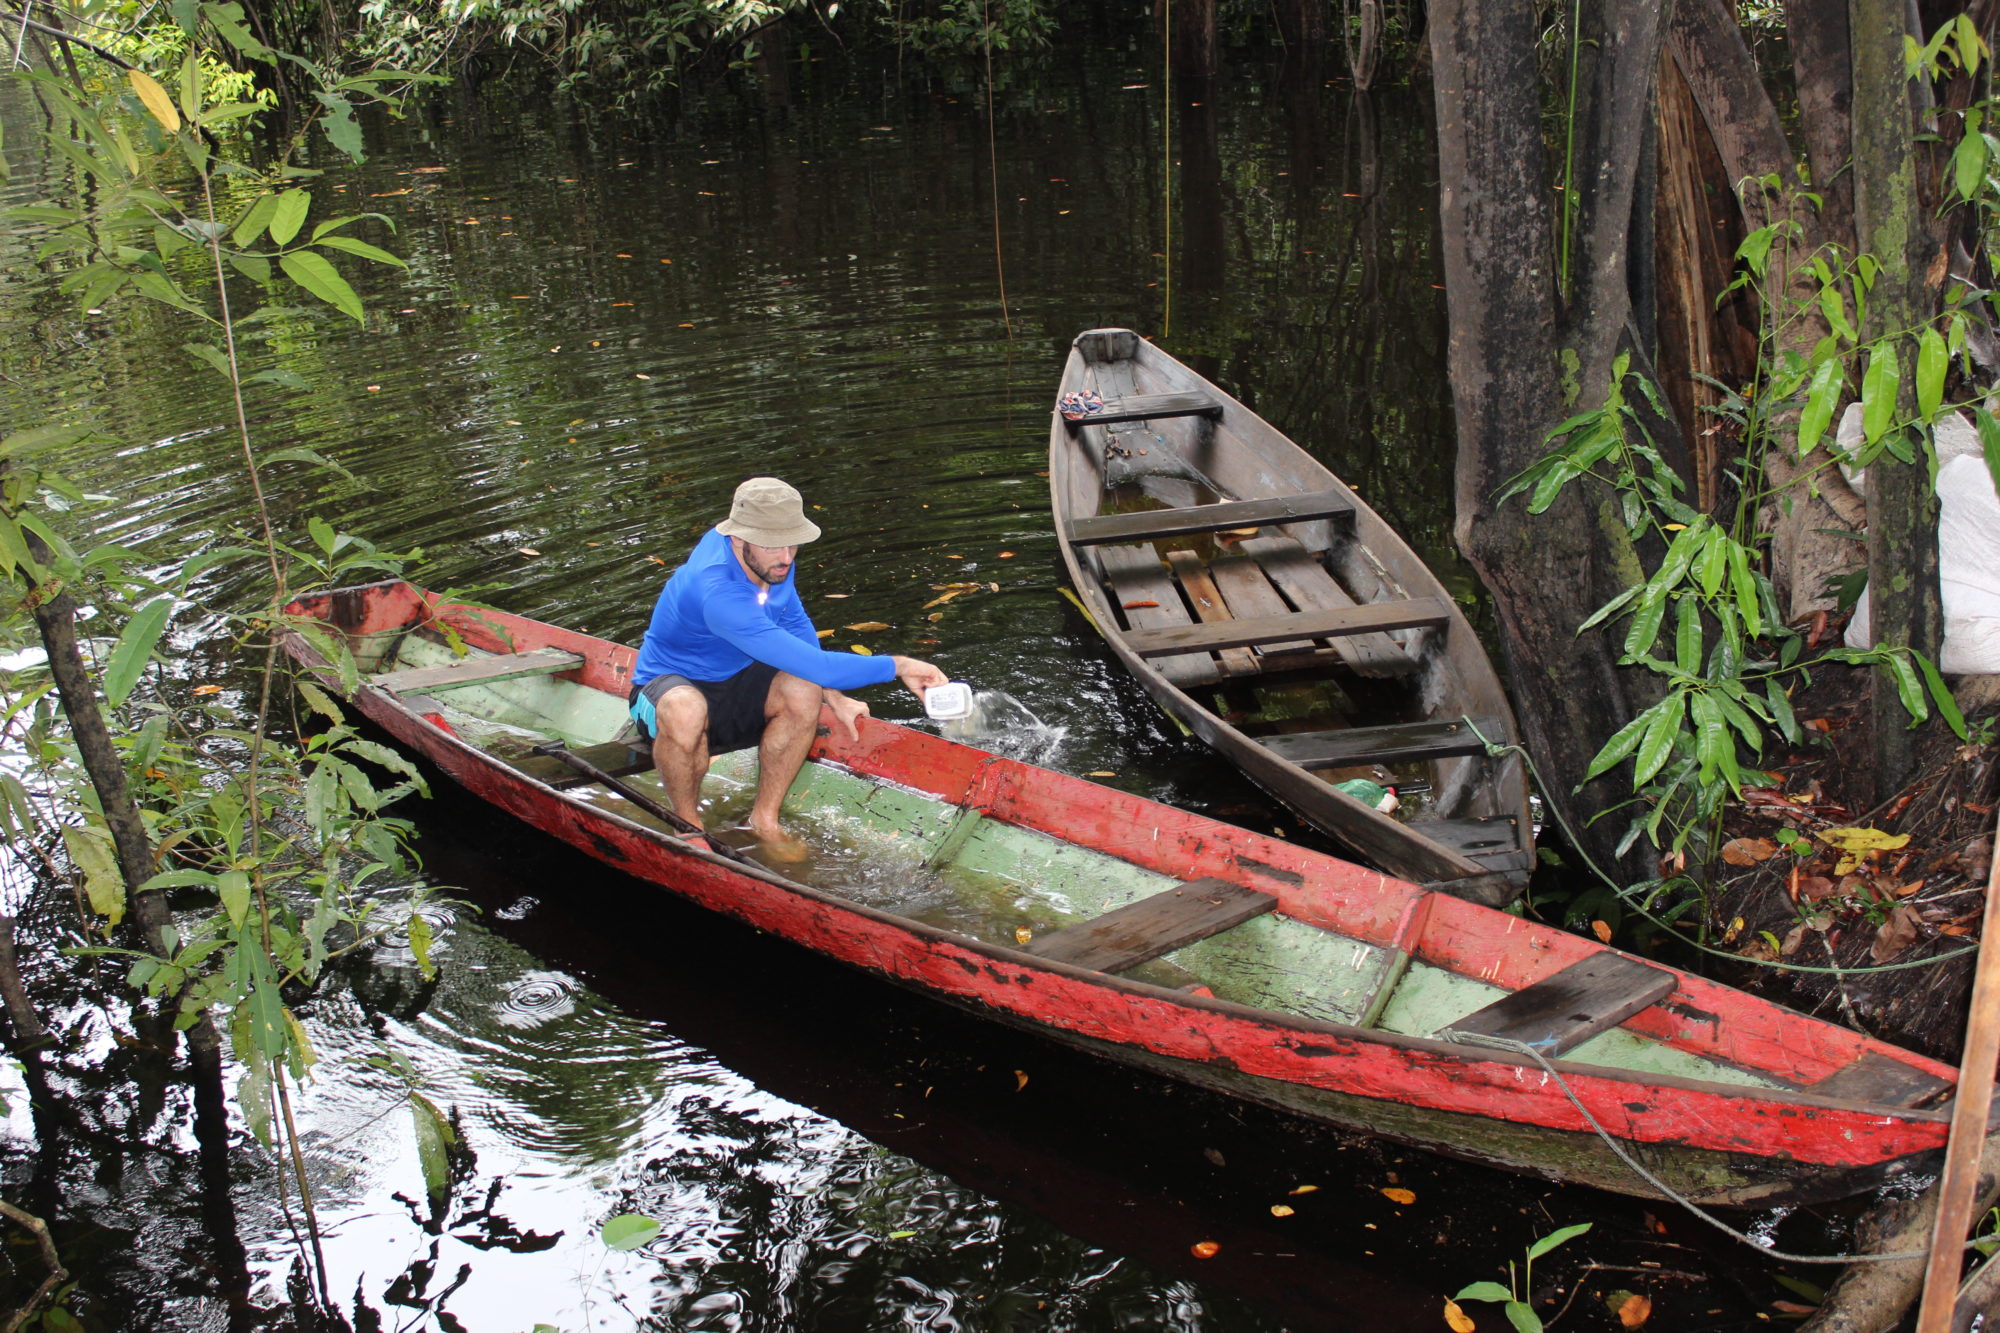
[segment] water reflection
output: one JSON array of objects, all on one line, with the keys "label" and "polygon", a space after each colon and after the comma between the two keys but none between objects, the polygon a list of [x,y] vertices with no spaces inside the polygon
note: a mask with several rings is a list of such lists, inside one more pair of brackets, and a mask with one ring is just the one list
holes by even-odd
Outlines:
[{"label": "water reflection", "polygon": [[[770,55],[754,92],[689,101],[676,119],[614,125],[506,91],[442,100],[406,124],[372,126],[374,158],[312,183],[327,208],[387,214],[363,232],[409,258],[407,271],[344,265],[371,312],[361,328],[324,308],[266,309],[250,355],[313,386],[255,389],[249,407],[263,448],[311,447],[358,480],[278,462],[266,482],[288,532],[315,512],[392,550],[424,549],[433,586],[480,589],[512,610],[631,641],[670,565],[722,514],[741,476],[776,472],[800,486],[827,534],[801,561],[809,610],[846,642],[917,654],[1028,707],[1058,742],[1032,758],[1264,828],[1271,803],[1162,721],[1059,593],[1042,455],[1049,398],[1068,338],[1093,325],[1146,329],[1318,454],[1428,554],[1449,568],[1450,444],[1429,212],[1434,169],[1421,90],[1361,103],[1303,73],[1281,82],[1249,63],[1174,107],[1171,178],[1155,69],[1111,35],[1062,43],[1039,78],[1014,69],[998,96],[999,224],[1015,325],[1000,321],[982,99]],[[1633,1207],[1521,1186],[1209,1103],[943,1014],[615,883],[594,865],[514,850],[486,813],[447,803],[411,813],[428,829],[429,872],[482,910],[437,915],[442,974],[426,981],[398,938],[346,962],[302,1008],[323,1070],[299,1105],[329,1241],[330,1289],[402,1327],[768,1329],[1396,1328],[1435,1320],[1438,1294],[1518,1254],[1528,1201],[1599,1226],[1635,1264],[1661,1245]],[[252,515],[220,382],[191,370],[161,312],[134,304],[80,317],[33,260],[33,228],[0,232],[0,426],[87,410],[105,438],[64,461],[85,487],[111,495],[92,531],[171,560],[238,542]],[[13,1158],[55,1216],[67,1196],[90,1235],[66,1238],[103,1326],[249,1324],[241,1288],[281,1301],[295,1262],[271,1167],[237,1130],[238,1218],[202,1214],[227,1164],[176,1156],[169,1133],[142,1173],[118,1149],[53,1122]],[[467,1146],[441,1212],[424,1198],[402,1080],[367,1063],[386,1044],[406,1055]],[[190,610],[170,685],[245,684],[242,648]],[[121,1049],[86,1092],[164,1118],[166,1075]],[[32,109],[7,99],[8,204],[34,197]],[[606,1217],[636,1209],[666,1224],[646,1252],[613,1255],[595,1237]],[[257,562],[231,560],[206,575],[205,593],[224,606],[250,598]],[[1284,1223],[1269,1208],[1303,1182],[1323,1189]],[[1378,1192],[1393,1174],[1427,1205],[1398,1213]],[[884,691],[877,713],[911,717],[908,696]],[[931,606],[941,587],[977,582],[984,590]]]}]

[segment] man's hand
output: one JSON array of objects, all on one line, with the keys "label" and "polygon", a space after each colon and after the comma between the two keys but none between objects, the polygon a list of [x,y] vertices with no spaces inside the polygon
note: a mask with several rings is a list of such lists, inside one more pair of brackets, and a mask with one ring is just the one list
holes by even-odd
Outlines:
[{"label": "man's hand", "polygon": [[851,742],[858,741],[857,718],[871,715],[867,703],[834,690],[823,690],[825,702],[844,731],[846,739]]},{"label": "man's hand", "polygon": [[921,701],[929,688],[947,683],[948,678],[939,668],[925,661],[898,655],[892,658],[898,679]]}]

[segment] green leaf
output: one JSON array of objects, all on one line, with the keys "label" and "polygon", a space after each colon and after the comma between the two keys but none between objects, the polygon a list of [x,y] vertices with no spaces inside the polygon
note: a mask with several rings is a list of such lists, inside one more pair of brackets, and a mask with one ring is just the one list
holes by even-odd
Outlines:
[{"label": "green leaf", "polygon": [[1914,727],[1928,717],[1929,713],[1925,692],[1907,656],[1902,652],[1890,651],[1884,654],[1881,664],[1891,675],[1895,683],[1899,700],[1912,718],[1910,726]]},{"label": "green leaf", "polygon": [[324,257],[314,251],[303,250],[285,253],[279,260],[281,269],[297,284],[359,322],[363,320],[363,310],[359,297]]},{"label": "green leaf", "polygon": [[248,874],[240,870],[230,870],[222,873],[216,880],[216,888],[219,898],[232,926],[240,928],[247,914],[251,900],[251,886]]},{"label": "green leaf", "polygon": [[1510,1300],[1503,1308],[1505,1315],[1518,1333],[1544,1333],[1544,1323],[1529,1306],[1519,1301]]},{"label": "green leaf", "polygon": [[64,826],[63,839],[72,861],[83,874],[86,896],[92,910],[106,918],[109,927],[114,928],[122,921],[126,904],[124,880],[118,866],[114,844],[108,830],[99,823]]},{"label": "green leaf", "polygon": [[311,196],[309,191],[295,188],[283,192],[275,197],[275,203],[268,227],[272,240],[279,245],[289,245],[297,235],[310,211]]},{"label": "green leaf", "polygon": [[405,927],[412,954],[418,965],[421,977],[426,981],[435,979],[436,971],[433,955],[434,934],[429,920],[420,913],[413,911],[406,919]]},{"label": "green leaf", "polygon": [[1766,681],[1766,699],[1775,724],[1786,741],[1795,745],[1801,743],[1802,735],[1789,699],[1779,679],[1774,675]]},{"label": "green leaf", "polygon": [[602,1241],[609,1249],[626,1252],[641,1249],[659,1235],[662,1229],[658,1221],[639,1214],[622,1214],[607,1220],[600,1232]]},{"label": "green leaf", "polygon": [[420,1164],[427,1194],[434,1207],[440,1206],[450,1186],[450,1146],[456,1142],[456,1134],[449,1121],[429,1099],[413,1089],[407,1093],[415,1127]]},{"label": "green leaf", "polygon": [[1506,1287],[1494,1281],[1481,1281],[1469,1285],[1455,1295],[1453,1300],[1506,1301],[1512,1299],[1512,1292]]},{"label": "green leaf", "polygon": [[172,598],[163,596],[151,600],[134,613],[121,636],[104,671],[103,687],[107,703],[115,709],[124,703],[148,663],[174,605]]},{"label": "green leaf", "polygon": [[407,268],[406,262],[398,256],[366,242],[350,237],[334,235],[318,239],[313,243],[323,248],[331,248],[354,254],[381,263]]},{"label": "green leaf", "polygon": [[278,207],[279,195],[267,193],[259,196],[237,224],[231,236],[237,246],[244,247],[254,244],[270,225]]},{"label": "green leaf", "polygon": [[1893,422],[1900,379],[1900,370],[1894,349],[1878,343],[1870,349],[1862,390],[1864,442],[1871,445],[1881,438]]},{"label": "green leaf", "polygon": [[1749,551],[1739,543],[1731,542],[1728,549],[1730,581],[1736,607],[1751,638],[1760,638],[1763,633],[1763,621],[1761,607],[1761,594],[1758,582],[1749,565]]},{"label": "green leaf", "polygon": [[1635,763],[1634,790],[1641,788],[1660,770],[1672,753],[1675,741],[1679,736],[1687,699],[1686,691],[1676,690],[1660,703],[1639,746]]},{"label": "green leaf", "polygon": [[1813,372],[1807,394],[1807,400],[1800,416],[1798,436],[1798,453],[1802,457],[1810,453],[1818,444],[1831,421],[1845,380],[1840,362],[1832,357],[1820,362]]},{"label": "green leaf", "polygon": [[1606,742],[1591,762],[1583,778],[1587,782],[1601,774],[1632,753],[1652,723],[1654,715],[1664,705],[1663,701],[1643,711],[1626,724]]},{"label": "green leaf", "polygon": [[1683,671],[1691,673],[1699,669],[1701,660],[1702,632],[1698,603],[1693,597],[1680,597],[1677,609],[1676,644],[1676,663]]},{"label": "green leaf", "polygon": [[231,379],[231,369],[225,354],[213,345],[200,343],[183,344],[183,350],[212,368],[227,381]]},{"label": "green leaf", "polygon": [[1821,288],[1819,296],[1819,304],[1829,327],[1848,342],[1856,341],[1856,332],[1847,314],[1844,296],[1837,286],[1828,285]]},{"label": "green leaf", "polygon": [[244,275],[260,285],[268,285],[272,279],[272,271],[269,259],[259,255],[232,254],[226,256],[231,266]]},{"label": "green leaf", "polygon": [[246,56],[268,62],[274,62],[276,53],[262,42],[244,25],[244,8],[238,3],[206,3],[201,6],[201,12],[232,47]]},{"label": "green leaf", "polygon": [[1764,275],[1768,254],[1776,238],[1776,227],[1766,226],[1750,233],[1739,245],[1735,257],[1759,277]]},{"label": "green leaf", "polygon": [[343,96],[323,91],[317,91],[313,94],[326,110],[319,123],[329,142],[353,161],[358,163],[365,160],[362,132],[351,105]]},{"label": "green leaf", "polygon": [[1963,199],[1972,199],[1981,189],[1986,182],[1987,148],[1983,135],[1967,132],[1961,138],[1953,154],[1951,168],[1955,191]]},{"label": "green leaf", "polygon": [[1607,602],[1577,627],[1578,634],[1595,626],[1613,614],[1643,591],[1643,585],[1635,585],[1628,588]]},{"label": "green leaf", "polygon": [[1926,688],[1942,719],[1962,741],[1969,737],[1965,720],[1951,692],[1945,685],[1935,665],[1922,653],[1910,654],[1923,677]]},{"label": "green leaf", "polygon": [[1926,327],[1919,336],[1919,346],[1916,364],[1916,390],[1920,419],[1926,422],[1934,420],[1942,403],[1944,381],[1948,367],[1949,357],[1944,338],[1935,328]]},{"label": "green leaf", "polygon": [[[1983,407],[1975,407],[1973,413],[1985,459],[1996,488],[2000,490],[2000,423],[1991,412]],[[0,455],[5,453],[4,446],[0,446]]]},{"label": "green leaf", "polygon": [[1691,721],[1694,727],[1696,756],[1700,766],[1699,779],[1704,784],[1712,781],[1720,764],[1723,747],[1733,746],[1733,742],[1721,717],[1714,698],[1706,692],[1696,692],[1690,698]]}]

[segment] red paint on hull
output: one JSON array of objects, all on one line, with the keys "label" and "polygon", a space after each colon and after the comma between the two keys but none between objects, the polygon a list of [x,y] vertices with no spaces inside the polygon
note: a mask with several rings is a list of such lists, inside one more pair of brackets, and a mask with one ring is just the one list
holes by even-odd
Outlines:
[{"label": "red paint on hull", "polygon": [[[1315,1114],[1314,1094],[1327,1095],[1326,1119],[1363,1125],[1344,1099],[1418,1110],[1476,1140],[1481,1122],[1591,1137],[1590,1121],[1532,1059],[1282,1015],[1055,964],[864,907],[735,864],[555,790],[476,750],[381,690],[365,686],[353,701],[360,711],[475,795],[592,856],[762,931],[967,1008],[1208,1084]],[[1426,962],[1509,988],[1531,984],[1604,946],[1238,828],[886,723],[865,721],[857,743],[821,736],[814,756],[1182,879],[1219,875],[1277,896],[1281,913],[1376,944],[1394,943],[1400,922],[1422,921],[1412,952]],[[1592,1120],[1633,1147],[1736,1166],[1744,1184],[1705,1190],[1718,1203],[1815,1197],[1857,1187],[1942,1147],[1948,1113],[1890,1108],[1561,1062],[1557,1066]],[[1668,1044],[1808,1085],[1871,1052],[1950,1081],[1950,1068],[1682,972],[1674,996],[1626,1025]],[[528,620],[481,611],[482,623],[451,619],[465,639],[501,652],[554,644],[586,657],[575,678],[623,697],[631,650]],[[354,632],[388,633],[442,609],[436,599],[403,585],[375,585],[298,605]],[[1549,1172],[1548,1164],[1443,1138],[1432,1145]],[[323,666],[300,635],[286,646],[306,666]],[[1650,1194],[1641,1182],[1598,1178],[1593,1183]]]}]

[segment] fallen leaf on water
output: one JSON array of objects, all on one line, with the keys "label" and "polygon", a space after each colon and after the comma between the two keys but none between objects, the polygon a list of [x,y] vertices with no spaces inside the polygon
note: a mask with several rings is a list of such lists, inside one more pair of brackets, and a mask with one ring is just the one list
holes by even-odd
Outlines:
[{"label": "fallen leaf on water", "polygon": [[1721,851],[1722,860],[1731,865],[1747,866],[1759,863],[1777,854],[1778,846],[1770,840],[1763,838],[1737,838],[1725,843]]},{"label": "fallen leaf on water", "polygon": [[1445,1300],[1444,1314],[1445,1322],[1453,1333],[1474,1333],[1476,1324],[1454,1300]]},{"label": "fallen leaf on water", "polygon": [[1289,1193],[1294,1196],[1317,1192],[1320,1187],[1310,1184],[1305,1184],[1293,1188]]},{"label": "fallen leaf on water", "polygon": [[1818,1307],[1781,1299],[1772,1300],[1772,1309],[1781,1314],[1808,1316],[1817,1312]]},{"label": "fallen leaf on water", "polygon": [[635,373],[635,378],[642,380],[649,380],[652,378],[649,374],[641,373]]},{"label": "fallen leaf on water", "polygon": [[1227,1166],[1223,1153],[1215,1148],[1203,1148],[1203,1156],[1212,1164],[1220,1168]]},{"label": "fallen leaf on water", "polygon": [[519,426],[523,423],[518,420],[506,419],[503,424],[510,426]]},{"label": "fallen leaf on water", "polygon": [[936,623],[942,619],[942,612],[932,612],[926,618],[927,622]]},{"label": "fallen leaf on water", "polygon": [[1098,770],[1089,772],[1086,776],[1094,778],[1108,778],[1118,776],[1114,771],[1104,770]]},{"label": "fallen leaf on water", "polygon": [[899,1230],[888,1233],[888,1239],[895,1240],[905,1239],[913,1237],[920,1233],[913,1230]]},{"label": "fallen leaf on water", "polygon": [[828,593],[823,595],[825,599],[834,600],[845,599],[849,598],[852,594],[836,593]]},{"label": "fallen leaf on water", "polygon": [[887,623],[878,621],[864,621],[845,626],[846,629],[858,632],[878,632],[891,628]]},{"label": "fallen leaf on water", "polygon": [[518,548],[519,553],[525,556],[538,556],[542,553],[535,549],[534,548]]},{"label": "fallen leaf on water", "polygon": [[960,594],[963,589],[956,589],[947,592],[924,604],[924,610],[947,603]]},{"label": "fallen leaf on water", "polygon": [[1295,1215],[1295,1209],[1289,1205],[1281,1204],[1275,1204],[1270,1207],[1270,1211],[1273,1216],[1281,1218]]},{"label": "fallen leaf on water", "polygon": [[1156,608],[1160,605],[1157,600],[1135,600],[1122,603],[1123,609],[1133,609]]},{"label": "fallen leaf on water", "polygon": [[381,385],[377,384],[366,385],[366,391],[371,392],[381,392]]},{"label": "fallen leaf on water", "polygon": [[1025,1071],[1015,1070],[1016,1086],[1017,1092],[1023,1090],[1029,1081],[1029,1076]]},{"label": "fallen leaf on water", "polygon": [[223,687],[216,684],[204,684],[193,689],[192,693],[197,696],[204,696],[219,693]]},{"label": "fallen leaf on water", "polygon": [[1415,1193],[1404,1188],[1391,1187],[1380,1190],[1382,1194],[1392,1202],[1404,1205],[1414,1204],[1416,1197]]},{"label": "fallen leaf on water", "polygon": [[1219,1253],[1221,1246],[1215,1241],[1202,1241],[1193,1244],[1190,1249],[1195,1258],[1208,1259]]},{"label": "fallen leaf on water", "polygon": [[823,639],[832,635],[835,631],[832,629],[823,629],[817,631],[817,637]]},{"label": "fallen leaf on water", "polygon": [[861,644],[850,645],[850,651],[860,655],[873,656],[872,650],[866,646]]},{"label": "fallen leaf on water", "polygon": [[[681,328],[694,328],[695,324],[691,322],[683,322],[677,326]],[[661,261],[664,262],[672,262],[670,261]]]},{"label": "fallen leaf on water", "polygon": [[658,565],[664,566],[667,562],[663,559],[659,557],[650,555],[645,558],[649,561]]},{"label": "fallen leaf on water", "polygon": [[1025,945],[1032,941],[1033,935],[1032,929],[1026,926],[1016,927],[1014,934],[1017,944]]},{"label": "fallen leaf on water", "polygon": [[1617,1307],[1616,1313],[1622,1326],[1628,1329],[1639,1328],[1649,1321],[1652,1311],[1651,1300],[1643,1294],[1631,1293]]},{"label": "fallen leaf on water", "polygon": [[1600,919],[1592,921],[1591,926],[1592,931],[1601,942],[1609,944],[1613,936],[1612,926]]},{"label": "fallen leaf on water", "polygon": [[997,558],[1004,559],[1014,558],[1015,553],[1010,551],[1000,551]]}]

